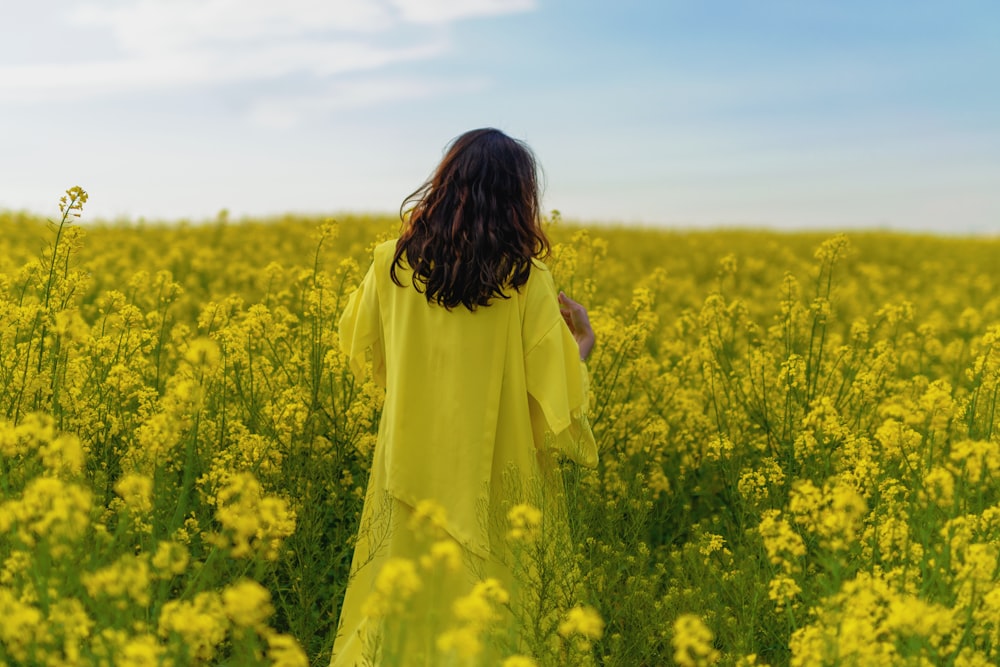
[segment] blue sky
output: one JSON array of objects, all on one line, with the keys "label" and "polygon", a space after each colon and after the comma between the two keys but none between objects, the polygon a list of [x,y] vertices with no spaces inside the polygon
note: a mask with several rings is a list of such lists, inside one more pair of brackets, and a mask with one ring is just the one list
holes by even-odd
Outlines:
[{"label": "blue sky", "polygon": [[1,10],[0,40],[0,207],[53,215],[61,190],[79,183],[92,194],[86,217],[200,220],[227,208],[234,215],[397,211],[401,201],[429,175],[448,141],[468,128],[494,125],[532,145],[545,172],[544,206],[576,220],[696,227],[752,225],[787,229],[880,227],[923,231],[997,233],[1000,217],[1000,6],[992,1],[636,0],[36,0]]}]

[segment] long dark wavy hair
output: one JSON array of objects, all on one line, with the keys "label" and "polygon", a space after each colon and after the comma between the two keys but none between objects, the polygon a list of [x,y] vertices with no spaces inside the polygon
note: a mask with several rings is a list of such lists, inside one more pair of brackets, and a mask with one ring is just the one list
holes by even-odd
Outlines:
[{"label": "long dark wavy hair", "polygon": [[405,263],[413,270],[413,287],[426,295],[427,300],[451,309],[461,304],[471,311],[480,306],[488,306],[493,298],[509,299],[508,289],[518,290],[528,280],[533,258],[547,256],[549,244],[540,223],[537,164],[529,147],[496,129],[486,128],[466,132],[455,139],[430,179],[404,201],[401,210],[404,223],[390,271],[393,282],[403,287],[395,271]]}]

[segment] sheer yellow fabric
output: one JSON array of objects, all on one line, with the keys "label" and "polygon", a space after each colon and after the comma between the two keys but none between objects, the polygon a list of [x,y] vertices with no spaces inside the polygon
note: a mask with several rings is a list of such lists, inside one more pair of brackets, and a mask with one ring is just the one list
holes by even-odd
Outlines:
[{"label": "sheer yellow fabric", "polygon": [[[420,558],[402,520],[423,500],[431,500],[445,509],[447,534],[462,547],[468,561],[489,562],[491,553],[503,549],[490,529],[504,506],[503,490],[513,470],[519,485],[535,485],[554,452],[589,467],[597,464],[597,447],[586,419],[589,388],[586,367],[579,359],[576,342],[560,314],[553,279],[544,264],[536,262],[523,289],[471,312],[461,306],[450,311],[431,303],[411,286],[409,270],[396,270],[404,288],[392,283],[389,272],[396,243],[390,241],[377,246],[372,264],[358,289],[352,294],[340,320],[340,344],[357,376],[364,376],[369,350],[375,380],[387,389],[361,525],[377,523],[375,507],[388,502],[392,529],[380,532],[378,548],[360,533],[334,648],[333,665],[359,665],[366,621],[360,610],[379,568],[388,556]],[[469,582],[485,569],[472,567],[468,575]]]}]

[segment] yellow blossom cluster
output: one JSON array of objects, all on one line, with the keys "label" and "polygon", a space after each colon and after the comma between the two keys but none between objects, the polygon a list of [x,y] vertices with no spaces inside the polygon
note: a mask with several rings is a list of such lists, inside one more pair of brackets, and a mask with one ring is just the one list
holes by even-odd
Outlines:
[{"label": "yellow blossom cluster", "polygon": [[[857,231],[848,235],[578,227],[551,215],[543,225],[553,244],[546,261],[559,288],[588,307],[598,342],[587,362],[591,389],[587,416],[601,453],[593,470],[553,460],[544,466],[558,480],[563,508],[513,497],[490,517],[500,552],[514,561],[514,579],[457,591],[437,612],[439,645],[424,649],[456,664],[553,665],[767,664],[774,665],[924,664],[991,665],[1000,663],[1000,302],[1000,241]],[[235,223],[226,213],[202,224],[93,224],[82,218],[88,193],[71,187],[51,224],[20,213],[0,213],[0,663],[62,665],[327,664],[359,527],[385,393],[371,367],[357,379],[339,350],[336,321],[369,261],[373,239],[393,238],[400,221],[359,215],[337,222],[291,216]],[[415,608],[480,563],[447,533],[447,509],[425,501],[404,527],[427,544],[423,555],[384,566],[365,608],[391,634],[404,635]],[[407,664],[387,643],[383,663]]]},{"label": "yellow blossom cluster", "polygon": [[247,557],[258,553],[270,560],[276,559],[283,539],[295,531],[295,515],[288,507],[287,502],[281,498],[264,494],[262,486],[251,473],[240,473],[233,476],[227,485],[220,489],[216,496],[216,519],[222,527],[224,543],[235,558]]},{"label": "yellow blossom cluster", "polygon": [[521,503],[510,509],[507,516],[510,527],[507,535],[510,540],[532,542],[539,538],[542,522],[542,512],[531,504]]},{"label": "yellow blossom cluster", "polygon": [[676,619],[673,626],[674,634],[672,640],[674,661],[682,667],[704,667],[715,664],[721,655],[713,646],[714,635],[699,617],[691,614],[683,614]]},{"label": "yellow blossom cluster", "polygon": [[406,601],[423,587],[416,565],[412,560],[405,558],[391,558],[383,566],[376,577],[374,587],[363,605],[362,612],[365,616],[375,619],[385,616],[393,612],[402,610]]},{"label": "yellow blossom cluster", "polygon": [[452,611],[456,624],[440,634],[437,639],[437,648],[445,654],[453,653],[464,659],[471,658],[480,654],[483,649],[483,634],[489,626],[502,618],[496,608],[509,602],[509,594],[495,578],[488,578],[476,583],[469,593],[454,600]]},{"label": "yellow blossom cluster", "polygon": [[558,634],[565,638],[579,637],[584,643],[585,647],[589,648],[590,644],[603,636],[605,624],[599,613],[594,608],[587,606],[575,606],[568,611],[558,627]]}]

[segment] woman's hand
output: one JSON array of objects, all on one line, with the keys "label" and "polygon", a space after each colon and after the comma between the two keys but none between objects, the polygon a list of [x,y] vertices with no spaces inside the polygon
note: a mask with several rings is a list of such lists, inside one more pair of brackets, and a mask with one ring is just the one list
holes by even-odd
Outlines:
[{"label": "woman's hand", "polygon": [[585,360],[589,355],[595,342],[595,337],[586,309],[580,304],[572,300],[561,291],[558,296],[561,314],[577,342],[581,360]]}]

